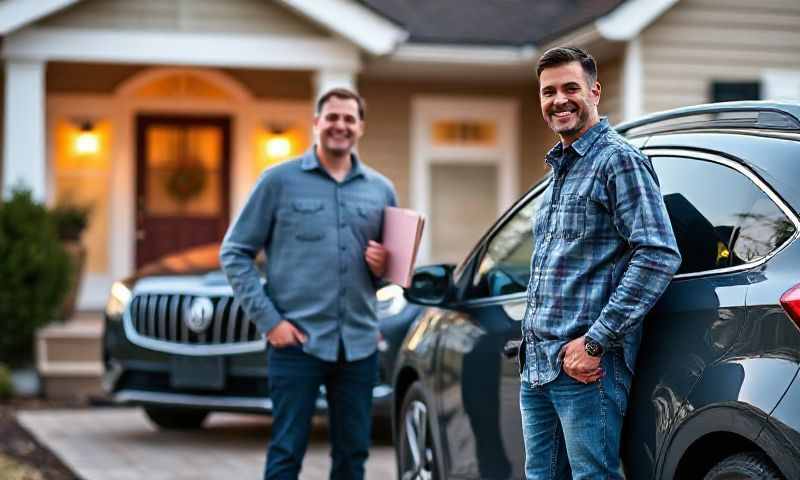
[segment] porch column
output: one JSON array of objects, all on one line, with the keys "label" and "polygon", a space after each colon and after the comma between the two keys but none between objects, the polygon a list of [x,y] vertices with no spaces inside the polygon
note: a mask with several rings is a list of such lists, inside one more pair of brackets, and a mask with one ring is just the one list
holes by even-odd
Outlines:
[{"label": "porch column", "polygon": [[35,200],[42,202],[46,200],[46,186],[47,182],[45,146],[46,141],[45,114],[45,62],[39,61],[13,60],[9,59],[6,63],[3,151],[3,196],[7,198],[14,187],[22,185],[30,189]]},{"label": "porch column", "polygon": [[622,120],[625,121],[631,120],[640,116],[644,113],[644,85],[643,62],[642,51],[639,38],[638,36],[626,43],[623,64],[623,75],[622,88],[623,92],[622,107]]},{"label": "porch column", "polygon": [[314,98],[315,106],[317,101],[324,93],[333,88],[342,87],[356,91],[355,84],[355,80],[356,72],[352,70],[318,70],[313,77],[315,93]]}]

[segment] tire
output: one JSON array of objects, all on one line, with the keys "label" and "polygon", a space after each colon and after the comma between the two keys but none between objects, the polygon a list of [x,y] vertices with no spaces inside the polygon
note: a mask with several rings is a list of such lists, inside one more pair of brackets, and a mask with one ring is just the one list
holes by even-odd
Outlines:
[{"label": "tire", "polygon": [[189,430],[201,428],[209,412],[204,410],[179,409],[175,408],[151,407],[145,407],[145,412],[150,421],[160,428],[168,430]]},{"label": "tire", "polygon": [[[438,464],[439,457],[434,444],[429,415],[430,410],[424,397],[422,387],[419,382],[415,382],[409,389],[404,398],[399,418],[398,439],[398,460],[399,480],[443,480],[443,477],[439,471]],[[424,428],[424,439],[419,439]]]},{"label": "tire", "polygon": [[726,458],[711,469],[704,478],[704,480],[783,480],[783,477],[774,465],[763,453],[757,452],[746,452],[733,455]]}]

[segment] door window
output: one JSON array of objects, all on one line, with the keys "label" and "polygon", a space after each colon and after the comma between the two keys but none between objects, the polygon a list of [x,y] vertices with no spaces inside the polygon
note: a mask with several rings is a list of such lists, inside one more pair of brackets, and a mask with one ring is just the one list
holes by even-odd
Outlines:
[{"label": "door window", "polygon": [[543,199],[543,195],[538,195],[517,211],[492,237],[480,262],[471,286],[470,298],[485,298],[522,292],[526,290],[530,274],[530,265],[533,246],[532,224],[535,214]]},{"label": "door window", "polygon": [[678,274],[700,272],[735,266],[760,260],[784,243],[796,231],[793,223],[758,186],[745,175],[726,165],[698,159],[673,157],[653,157],[653,164],[659,179],[663,196],[683,260]]}]

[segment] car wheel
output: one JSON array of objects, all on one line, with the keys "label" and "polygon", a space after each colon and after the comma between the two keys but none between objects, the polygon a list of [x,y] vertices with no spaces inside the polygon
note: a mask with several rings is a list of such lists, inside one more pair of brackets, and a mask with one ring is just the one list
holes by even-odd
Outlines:
[{"label": "car wheel", "polygon": [[208,411],[155,407],[147,407],[145,410],[146,415],[154,424],[163,429],[176,430],[196,429],[201,428],[204,421],[209,413]]},{"label": "car wheel", "polygon": [[765,455],[759,452],[746,452],[729,456],[712,468],[704,478],[704,480],[783,480],[782,476],[777,469]]},{"label": "car wheel", "polygon": [[401,480],[439,480],[443,477],[438,473],[437,460],[429,419],[430,411],[423,395],[421,385],[417,382],[411,386],[406,395],[401,409],[399,431],[399,463]]}]

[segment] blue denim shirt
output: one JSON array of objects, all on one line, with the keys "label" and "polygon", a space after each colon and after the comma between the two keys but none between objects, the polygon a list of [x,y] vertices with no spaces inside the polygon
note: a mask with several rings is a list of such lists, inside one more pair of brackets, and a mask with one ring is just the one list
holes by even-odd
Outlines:
[{"label": "blue denim shirt", "polygon": [[[260,333],[268,332],[283,319],[289,320],[308,335],[303,351],[327,361],[335,361],[339,354],[339,344],[343,344],[347,361],[365,358],[376,351],[378,338],[375,289],[378,279],[373,277],[363,256],[369,240],[381,241],[383,207],[396,205],[396,192],[388,179],[364,165],[353,155],[351,172],[339,183],[321,166],[313,147],[304,156],[267,169],[256,184],[240,214],[230,227],[221,246],[220,259],[235,295]],[[262,248],[266,254],[266,285],[262,285],[259,273],[252,259]]]},{"label": "blue denim shirt", "polygon": [[585,335],[600,343],[605,349],[624,348],[625,363],[632,372],[642,333],[642,320],[663,292],[680,265],[681,259],[655,173],[649,159],[610,128],[607,119],[603,118],[568,148],[559,143],[547,154],[546,161],[553,169],[553,178],[534,220],[534,245],[523,332],[525,363],[521,379],[535,386],[555,380],[562,368],[560,350],[569,341]]}]

